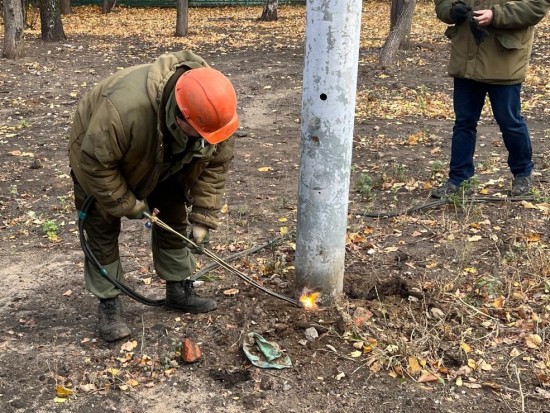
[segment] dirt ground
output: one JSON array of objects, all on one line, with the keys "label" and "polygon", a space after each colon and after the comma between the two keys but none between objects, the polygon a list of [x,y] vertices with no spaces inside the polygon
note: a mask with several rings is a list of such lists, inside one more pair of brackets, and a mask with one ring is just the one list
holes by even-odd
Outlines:
[{"label": "dirt ground", "polygon": [[[279,23],[258,24],[259,9],[192,10],[190,38],[178,41],[169,35],[174,11],[116,9],[109,18],[92,8],[78,8],[63,21],[69,40],[58,44],[42,43],[36,28],[27,31],[25,58],[15,61],[0,60],[0,240],[0,411],[4,413],[37,412],[94,412],[155,413],[186,412],[550,412],[550,266],[548,221],[550,50],[550,26],[547,18],[539,27],[530,74],[524,88],[525,114],[532,135],[536,167],[534,197],[517,203],[492,198],[508,191],[511,178],[506,165],[506,152],[489,111],[485,113],[479,128],[476,194],[478,201],[456,199],[454,205],[430,205],[392,218],[371,218],[378,212],[398,212],[430,202],[429,189],[445,180],[452,126],[451,83],[445,71],[449,48],[430,5],[420,4],[412,36],[413,48],[400,54],[398,66],[384,71],[376,67],[377,54],[387,32],[387,5],[365,3],[361,45],[344,294],[337,307],[308,312],[271,297],[218,268],[207,274],[198,293],[217,299],[219,310],[205,315],[187,315],[144,306],[124,297],[125,316],[133,332],[130,341],[106,345],[97,335],[97,300],[83,288],[82,257],[77,235],[66,152],[68,129],[77,101],[93,84],[122,67],[151,61],[163,52],[190,46],[233,80],[239,96],[241,123],[220,229],[213,234],[211,248],[224,257],[266,242],[295,229],[299,163],[301,86],[303,63],[303,7],[281,7]],[[272,290],[291,296],[293,289],[294,240],[291,236],[233,264]],[[121,250],[128,283],[147,296],[162,297],[163,285],[153,273],[148,232],[140,222],[124,221]],[[279,345],[292,360],[292,368],[277,370],[255,368],[244,355],[243,342],[252,331]],[[186,337],[198,342],[204,357],[193,365],[182,362],[179,348]]]}]

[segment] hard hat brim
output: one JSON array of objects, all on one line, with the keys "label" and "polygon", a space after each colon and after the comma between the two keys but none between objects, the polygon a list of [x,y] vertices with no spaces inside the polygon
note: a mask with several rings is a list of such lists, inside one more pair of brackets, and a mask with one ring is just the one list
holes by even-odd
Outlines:
[{"label": "hard hat brim", "polygon": [[190,118],[185,120],[198,131],[202,138],[206,140],[209,144],[216,144],[221,142],[229,138],[238,128],[239,124],[239,119],[236,111],[233,117],[230,122],[225,125],[221,128],[213,132],[201,132],[196,128]]}]

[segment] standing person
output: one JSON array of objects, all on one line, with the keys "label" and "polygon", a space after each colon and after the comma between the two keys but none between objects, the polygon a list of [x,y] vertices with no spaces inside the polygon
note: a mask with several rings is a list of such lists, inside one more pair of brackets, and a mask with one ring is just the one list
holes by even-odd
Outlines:
[{"label": "standing person", "polygon": [[445,34],[451,41],[451,55],[447,73],[454,78],[454,90],[453,101],[455,114],[448,181],[431,192],[432,197],[443,198],[458,191],[461,183],[474,176],[474,156],[477,126],[487,94],[490,101],[494,117],[499,126],[508,154],[508,165],[513,175],[511,196],[522,196],[531,191],[531,175],[533,167],[531,142],[528,130],[521,113],[520,95],[522,83],[525,79],[533,42],[535,25],[544,18],[550,6],[550,0],[435,0],[435,9],[438,18],[445,23],[454,25],[447,28]]},{"label": "standing person", "polygon": [[[90,249],[111,277],[123,281],[123,272],[120,261],[118,239],[121,228],[121,217],[140,220],[146,210],[156,208],[161,212],[157,217],[184,235],[189,221],[192,240],[200,246],[209,240],[209,229],[216,229],[229,165],[233,157],[234,139],[232,135],[238,127],[237,102],[235,91],[229,80],[220,72],[211,68],[202,58],[188,51],[162,54],[154,63],[126,68],[102,81],[84,96],[78,105],[70,134],[69,157],[76,209],[80,211],[87,196],[95,196],[95,207],[88,212],[84,223]],[[152,232],[152,252],[155,271],[166,283],[166,307],[190,313],[200,313],[214,310],[217,306],[214,300],[199,297],[193,290],[191,281],[185,281],[195,270],[195,258],[180,237],[153,225]],[[98,315],[100,336],[107,341],[117,341],[130,335],[130,330],[121,317],[120,291],[112,284],[85,258],[84,274],[86,288],[99,299]]]}]

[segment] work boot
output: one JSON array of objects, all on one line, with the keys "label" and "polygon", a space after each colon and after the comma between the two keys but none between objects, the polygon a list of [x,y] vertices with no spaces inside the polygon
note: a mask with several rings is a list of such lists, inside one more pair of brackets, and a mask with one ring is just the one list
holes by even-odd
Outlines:
[{"label": "work boot", "polygon": [[432,198],[436,198],[441,199],[455,194],[458,192],[459,188],[458,186],[454,184],[449,181],[446,182],[446,183],[439,187],[432,190],[430,194]]},{"label": "work boot", "polygon": [[467,196],[471,195],[473,193],[473,189],[470,187],[462,185],[456,185],[449,181],[448,181],[440,187],[433,189],[430,194],[432,198],[444,199],[450,197],[454,195]]},{"label": "work boot", "polygon": [[185,281],[171,282],[167,282],[166,291],[166,302],[165,304],[167,308],[180,310],[187,313],[205,313],[216,309],[218,304],[213,300],[199,297],[193,290],[193,280],[183,280]]},{"label": "work boot", "polygon": [[108,342],[116,341],[128,337],[131,333],[129,328],[122,319],[121,315],[122,313],[122,303],[117,297],[110,299],[101,299],[98,307],[99,329],[100,334],[103,339]]},{"label": "work boot", "polygon": [[531,190],[531,176],[523,176],[521,177],[516,177],[513,179],[511,192],[511,196],[514,197],[528,195]]}]

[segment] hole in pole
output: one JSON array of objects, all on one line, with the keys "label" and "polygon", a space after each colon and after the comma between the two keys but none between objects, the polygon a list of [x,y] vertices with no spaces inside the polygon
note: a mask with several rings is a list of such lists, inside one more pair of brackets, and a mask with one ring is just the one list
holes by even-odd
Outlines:
[{"label": "hole in pole", "polygon": [[323,101],[327,100],[327,95],[325,93],[321,93],[320,95],[320,99]]}]

